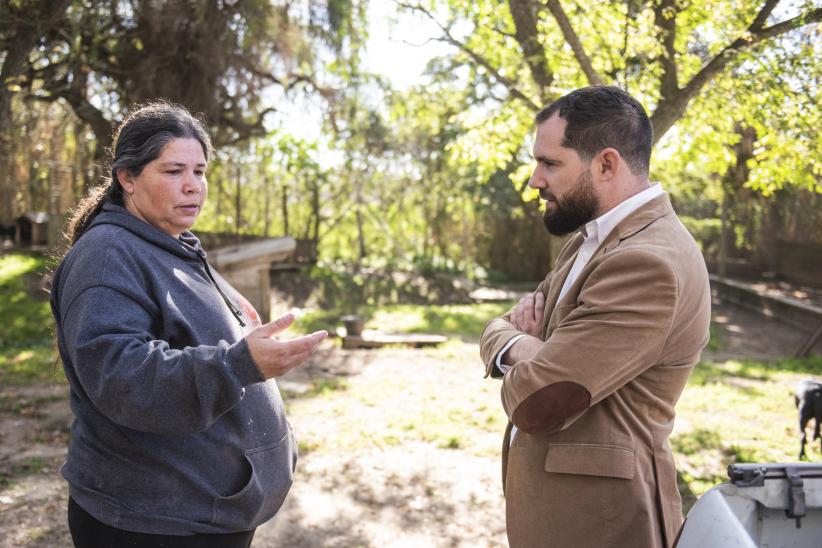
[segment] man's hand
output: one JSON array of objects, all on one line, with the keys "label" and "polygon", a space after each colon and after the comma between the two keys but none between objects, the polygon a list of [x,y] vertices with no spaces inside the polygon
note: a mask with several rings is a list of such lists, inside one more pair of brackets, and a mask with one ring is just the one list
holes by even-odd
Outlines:
[{"label": "man's hand", "polygon": [[517,341],[506,351],[501,360],[504,365],[512,366],[521,361],[533,358],[542,347],[544,343],[541,339],[527,335]]},{"label": "man's hand", "polygon": [[545,296],[539,291],[524,296],[513,310],[507,314],[509,322],[518,330],[526,335],[518,340],[502,355],[501,360],[503,364],[511,366],[520,361],[532,358],[543,344],[542,337],[542,327],[545,304]]},{"label": "man's hand", "polygon": [[252,357],[264,377],[268,379],[281,376],[304,362],[315,350],[319,343],[328,336],[326,331],[319,331],[295,339],[281,341],[276,339],[273,335],[283,332],[293,323],[294,315],[289,313],[267,324],[262,325],[256,328],[245,337]]},{"label": "man's hand", "polygon": [[534,337],[542,339],[542,326],[545,304],[545,297],[541,292],[537,292],[526,294],[509,314],[509,321],[516,329]]}]

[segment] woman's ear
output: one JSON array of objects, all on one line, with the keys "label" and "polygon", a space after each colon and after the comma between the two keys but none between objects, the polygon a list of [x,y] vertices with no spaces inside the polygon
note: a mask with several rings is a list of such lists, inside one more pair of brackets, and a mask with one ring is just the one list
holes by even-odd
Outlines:
[{"label": "woman's ear", "polygon": [[129,195],[134,192],[134,184],[133,177],[125,169],[121,169],[116,172],[117,176],[117,180],[122,188],[125,194]]}]

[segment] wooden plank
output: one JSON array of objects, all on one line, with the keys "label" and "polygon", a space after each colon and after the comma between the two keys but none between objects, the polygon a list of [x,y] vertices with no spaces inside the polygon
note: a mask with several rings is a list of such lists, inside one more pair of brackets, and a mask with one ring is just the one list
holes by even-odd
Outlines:
[{"label": "wooden plank", "polygon": [[366,348],[378,348],[389,345],[404,345],[413,347],[434,346],[445,342],[449,339],[445,336],[430,334],[389,334],[373,332],[366,332],[361,336],[347,335],[343,337],[343,349]]}]

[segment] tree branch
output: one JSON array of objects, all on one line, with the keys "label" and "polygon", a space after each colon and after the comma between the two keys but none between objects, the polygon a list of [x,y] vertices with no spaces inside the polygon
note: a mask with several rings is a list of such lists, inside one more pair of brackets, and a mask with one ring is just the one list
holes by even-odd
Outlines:
[{"label": "tree branch", "polygon": [[780,0],[767,0],[764,6],[763,6],[753,22],[752,23],[749,28],[753,30],[761,29],[764,25],[767,19]]},{"label": "tree branch", "polygon": [[[242,113],[235,109],[228,111],[223,111],[218,122],[218,131],[222,130],[224,142],[229,145],[234,145],[242,142],[251,137],[264,135],[264,119],[267,114],[278,111],[275,107],[269,107],[260,112],[254,121],[245,121],[242,116]],[[234,136],[225,135],[225,128],[229,128],[234,132]]]},{"label": "tree branch", "polygon": [[558,0],[547,0],[547,5],[558,24],[566,41],[571,48],[576,59],[591,85],[603,85],[603,80],[594,69],[590,59],[585,52],[581,42],[578,36],[571,25],[569,20]]},{"label": "tree branch", "polygon": [[[70,105],[76,116],[90,127],[95,137],[95,161],[103,165],[105,152],[113,143],[112,129],[112,122],[103,115],[102,111],[92,105],[85,95],[84,90],[85,82],[81,85],[74,83],[70,86],[48,88],[49,95],[36,94],[27,96],[27,99],[50,103],[62,98]],[[75,82],[83,81],[79,78]]]},{"label": "tree branch", "polygon": [[660,93],[662,100],[674,98],[679,90],[678,79],[678,68],[676,62],[675,42],[676,38],[676,20],[679,10],[675,0],[662,0],[654,5],[654,21],[659,30],[659,34],[664,52],[661,58],[661,63],[663,71],[660,81]]},{"label": "tree branch", "polygon": [[651,118],[654,131],[654,142],[658,141],[684,113],[689,102],[741,52],[767,40],[808,24],[822,20],[822,8],[816,8],[790,19],[761,29],[763,22],[774,8],[775,0],[768,0],[757,15],[753,22],[743,34],[704,65],[692,79],[672,96],[661,100]]},{"label": "tree branch", "polygon": [[533,3],[529,0],[509,0],[509,7],[515,27],[515,38],[523,52],[525,61],[528,66],[534,80],[540,90],[540,96],[543,103],[547,102],[547,91],[553,82],[554,76],[547,60],[545,50],[539,39],[535,14]]},{"label": "tree branch", "polygon": [[419,11],[424,14],[440,27],[443,33],[442,37],[436,38],[436,40],[451,44],[469,56],[473,61],[487,70],[494,78],[498,82],[507,88],[512,97],[516,98],[522,101],[530,108],[537,112],[540,108],[535,102],[518,89],[515,83],[510,79],[504,76],[483,57],[455,38],[454,38],[449,29],[440,23],[428,10],[421,6],[398,2],[397,6],[415,11]]},{"label": "tree branch", "polygon": [[279,77],[270,72],[260,68],[251,62],[246,56],[240,55],[232,55],[232,58],[252,75],[266,82],[275,84],[281,87],[287,92],[295,88],[298,84],[303,83],[307,84],[313,89],[328,99],[336,92],[332,88],[321,86],[312,75],[303,73],[291,72],[281,77]]},{"label": "tree branch", "polygon": [[44,0],[37,3],[32,11],[30,6],[18,9],[12,4],[3,9],[3,13],[7,18],[3,26],[9,25],[6,31],[10,39],[7,49],[5,41],[3,49],[5,53],[0,64],[0,139],[6,137],[4,133],[11,118],[11,100],[14,92],[11,87],[17,83],[17,78],[26,71],[30,53],[36,46],[38,41],[43,35],[51,30],[64,18],[66,10],[70,4],[70,0],[61,0],[57,2],[49,2]]}]

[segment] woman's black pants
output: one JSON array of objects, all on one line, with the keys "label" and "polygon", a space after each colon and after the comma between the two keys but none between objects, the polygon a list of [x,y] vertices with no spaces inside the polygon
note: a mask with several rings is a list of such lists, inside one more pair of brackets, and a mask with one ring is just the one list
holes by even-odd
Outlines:
[{"label": "woman's black pants", "polygon": [[112,527],[101,522],[82,509],[73,499],[69,497],[68,514],[68,519],[71,535],[76,548],[250,548],[255,530],[228,534],[198,534],[189,536],[159,535],[131,532]]}]

